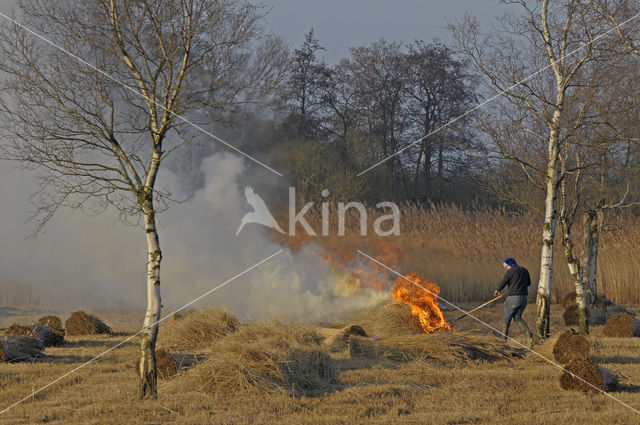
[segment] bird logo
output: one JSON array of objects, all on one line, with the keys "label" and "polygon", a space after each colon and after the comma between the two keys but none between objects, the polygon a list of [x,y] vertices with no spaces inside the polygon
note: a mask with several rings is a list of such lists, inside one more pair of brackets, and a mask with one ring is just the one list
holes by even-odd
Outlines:
[{"label": "bird logo", "polygon": [[247,203],[252,206],[254,211],[248,213],[243,217],[239,228],[236,233],[236,237],[245,225],[251,223],[257,223],[276,230],[281,233],[285,233],[278,224],[273,216],[268,209],[264,201],[259,195],[255,193],[252,187],[248,186],[244,190]]}]

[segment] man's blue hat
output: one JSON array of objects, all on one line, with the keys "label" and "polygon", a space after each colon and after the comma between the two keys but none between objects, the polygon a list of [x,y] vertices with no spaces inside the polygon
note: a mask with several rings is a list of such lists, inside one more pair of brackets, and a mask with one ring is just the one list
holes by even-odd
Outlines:
[{"label": "man's blue hat", "polygon": [[506,259],[505,259],[504,263],[506,266],[513,267],[517,265],[517,263],[515,259],[511,257],[510,257]]}]

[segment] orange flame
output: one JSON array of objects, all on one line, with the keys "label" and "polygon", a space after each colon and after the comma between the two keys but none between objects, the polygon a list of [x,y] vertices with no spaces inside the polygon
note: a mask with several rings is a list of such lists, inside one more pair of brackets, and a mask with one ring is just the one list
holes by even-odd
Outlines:
[{"label": "orange flame", "polygon": [[[393,290],[393,295],[395,299],[409,305],[415,318],[422,328],[425,333],[429,333],[437,331],[449,331],[453,329],[447,323],[436,299],[440,292],[439,286],[417,273],[410,273],[407,278],[399,277],[396,281]],[[423,288],[418,287],[414,282]]]},{"label": "orange flame", "polygon": [[[391,289],[393,298],[406,304],[410,307],[416,323],[425,334],[437,331],[449,331],[453,328],[447,323],[436,299],[440,292],[440,287],[420,274],[413,272],[406,276],[410,281],[401,277],[394,280],[391,272],[378,264],[368,262],[364,264],[359,263],[355,249],[346,245],[335,243],[325,243],[321,253],[323,260],[339,273],[350,273],[351,278],[349,282],[360,288],[371,288],[376,290],[387,291]],[[404,254],[402,247],[392,241],[381,241],[376,246],[376,254],[374,258],[381,263],[393,268],[404,262]],[[413,284],[413,281],[428,291]]]}]

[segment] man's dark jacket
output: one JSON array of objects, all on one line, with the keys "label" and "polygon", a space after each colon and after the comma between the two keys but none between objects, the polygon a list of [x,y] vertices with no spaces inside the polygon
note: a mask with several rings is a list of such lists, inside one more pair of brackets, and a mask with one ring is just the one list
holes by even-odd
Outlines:
[{"label": "man's dark jacket", "polygon": [[499,284],[497,290],[501,291],[504,287],[508,285],[508,289],[507,296],[516,295],[528,295],[528,288],[531,284],[531,281],[529,273],[527,269],[518,265],[516,265],[507,271]]}]

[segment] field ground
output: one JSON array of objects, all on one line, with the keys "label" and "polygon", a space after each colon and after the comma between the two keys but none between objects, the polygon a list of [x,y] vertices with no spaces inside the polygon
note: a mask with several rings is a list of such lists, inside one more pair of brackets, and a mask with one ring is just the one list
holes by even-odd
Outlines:
[{"label": "field ground", "polygon": [[[339,383],[332,392],[322,396],[296,398],[283,393],[228,394],[216,397],[195,390],[177,393],[168,391],[170,381],[160,381],[158,400],[141,402],[135,399],[136,381],[133,364],[136,346],[132,341],[60,381],[33,397],[0,415],[0,424],[244,424],[248,423],[319,424],[393,424],[397,423],[452,424],[627,424],[640,422],[640,415],[602,394],[589,395],[561,390],[557,381],[561,372],[550,364],[530,358],[492,363],[478,362],[454,366],[439,366],[423,361],[401,363],[353,360],[345,353],[334,355],[339,365]],[[140,314],[120,312],[112,313],[103,312],[102,317],[119,332],[109,336],[70,337],[63,347],[46,349],[47,357],[33,364],[0,364],[0,411],[117,343],[132,333],[116,326],[115,317],[120,315],[122,322],[137,323]],[[640,338],[605,338],[597,327],[592,332],[592,359],[621,375],[623,387],[611,395],[640,410]],[[501,306],[497,305],[479,313],[479,317],[494,325],[500,324]],[[566,328],[561,323],[561,307],[554,305],[552,330],[557,333]],[[470,318],[458,322],[461,329],[487,329]],[[530,304],[524,318],[532,323],[533,309]],[[29,313],[19,309],[14,312],[21,318],[30,317]],[[447,312],[448,319],[457,317],[457,312]],[[3,327],[10,319],[3,315]],[[516,337],[522,337],[516,328]]]}]

